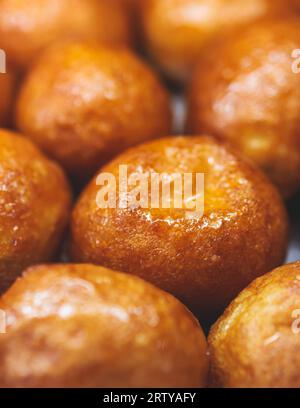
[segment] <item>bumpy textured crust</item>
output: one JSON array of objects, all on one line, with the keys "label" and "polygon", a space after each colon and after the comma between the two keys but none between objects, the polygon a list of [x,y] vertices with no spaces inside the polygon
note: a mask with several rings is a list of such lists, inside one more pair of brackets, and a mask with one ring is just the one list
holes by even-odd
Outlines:
[{"label": "bumpy textured crust", "polygon": [[146,42],[150,52],[164,71],[173,78],[183,81],[189,78],[202,48],[206,46],[213,37],[223,35],[225,31],[246,23],[263,16],[285,12],[290,6],[280,0],[243,0],[242,5],[240,0],[141,0],[139,3],[141,11],[142,26]]},{"label": "bumpy textured crust", "polygon": [[100,188],[94,179],[83,193],[75,208],[71,221],[72,236],[71,251],[74,260],[95,263],[137,275],[174,294],[184,302],[202,319],[221,311],[245,287],[254,279],[282,263],[287,245],[287,221],[285,209],[277,192],[261,172],[212,139],[204,137],[179,137],[156,141],[128,150],[101,170],[118,175],[120,164],[128,165],[128,178],[133,172],[182,173],[205,173],[205,207],[204,216],[199,219],[187,219],[185,210],[169,209],[103,209],[98,207],[96,201],[97,194]]},{"label": "bumpy textured crust", "polygon": [[24,274],[0,300],[0,308],[7,312],[7,334],[0,336],[0,387],[196,387],[205,385],[208,368],[206,340],[198,322],[182,304],[174,298],[138,278],[90,265],[65,265],[40,266],[28,269]]},{"label": "bumpy textured crust", "polygon": [[12,72],[8,72],[4,74],[0,73],[0,127],[8,124],[10,120],[10,115],[14,97],[15,85],[16,80],[15,76]]},{"label": "bumpy textured crust", "polygon": [[18,102],[17,117],[18,126],[49,155],[60,162],[71,175],[83,178],[93,175],[105,163],[115,155],[128,147],[152,138],[168,134],[171,129],[171,114],[168,94],[153,72],[141,61],[129,51],[125,49],[112,49],[95,45],[75,42],[56,46],[44,54],[23,85]]},{"label": "bumpy textured crust", "polygon": [[0,48],[5,49],[10,62],[21,68],[26,68],[34,62],[39,52],[55,41],[73,37],[98,40],[108,44],[130,44],[132,40],[129,16],[123,4],[118,0],[20,0],[2,0],[0,4]]},{"label": "bumpy textured crust", "polygon": [[0,130],[0,255],[0,292],[8,287],[22,270],[29,265],[50,260],[57,249],[69,216],[71,200],[69,186],[63,173],[59,167],[44,157],[32,143],[19,135]]},{"label": "bumpy textured crust", "polygon": [[279,188],[285,197],[291,196],[300,186],[300,75],[292,71],[292,64],[300,65],[292,56],[293,49],[299,49],[300,37],[300,18],[260,21],[230,35],[207,51],[195,72],[190,90],[188,128],[192,133],[207,132],[229,142],[261,166]]},{"label": "bumpy textured crust", "polygon": [[299,332],[300,304],[300,262],[283,266],[256,280],[235,299],[213,328],[209,336],[212,370],[212,383],[217,386],[230,387],[300,387],[300,336]]}]

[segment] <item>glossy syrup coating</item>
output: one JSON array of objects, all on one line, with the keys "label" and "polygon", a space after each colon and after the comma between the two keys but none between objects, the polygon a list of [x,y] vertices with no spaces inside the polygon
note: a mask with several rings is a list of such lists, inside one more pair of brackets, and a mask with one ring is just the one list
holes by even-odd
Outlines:
[{"label": "glossy syrup coating", "polygon": [[292,264],[285,265],[256,280],[233,301],[224,314],[214,326],[209,337],[212,381],[215,386],[230,387],[262,387],[266,388],[291,387],[300,388],[300,340],[299,331],[300,303],[300,262]]},{"label": "glossy syrup coating", "polygon": [[6,73],[0,73],[0,126],[4,126],[8,124],[11,118],[11,111],[14,99],[16,79],[14,74],[10,71]]},{"label": "glossy syrup coating", "polygon": [[17,121],[19,128],[50,156],[60,162],[71,175],[81,179],[94,175],[101,165],[126,148],[144,141],[164,135],[171,131],[171,116],[169,100],[167,92],[156,76],[141,60],[126,49],[114,49],[91,44],[76,42],[55,46],[43,55],[39,62],[31,72],[22,87],[17,105]]},{"label": "glossy syrup coating", "polygon": [[23,69],[31,65],[42,50],[54,42],[69,38],[93,39],[105,43],[115,45],[123,44],[128,45],[132,42],[129,16],[125,7],[119,0],[20,0],[1,0],[0,5],[0,47],[6,51],[9,61],[18,67]]},{"label": "glossy syrup coating", "polygon": [[201,51],[214,37],[222,37],[226,31],[261,17],[280,13],[281,15],[291,9],[289,1],[275,0],[242,0],[217,0],[141,0],[139,4],[143,31],[146,44],[150,53],[164,72],[172,78],[181,81],[189,79]]},{"label": "glossy syrup coating", "polygon": [[204,55],[195,72],[190,91],[189,102],[188,129],[193,133],[206,132],[228,141],[259,165],[279,188],[284,197],[290,197],[300,186],[300,74],[292,70],[300,65],[292,55],[293,51],[299,48],[300,38],[300,18],[264,20],[248,26],[224,38]]},{"label": "glossy syrup coating", "polygon": [[8,287],[25,267],[41,262],[51,260],[59,246],[61,238],[69,216],[71,199],[69,185],[61,169],[54,163],[45,158],[32,143],[20,135],[0,130],[0,293]]},{"label": "glossy syrup coating", "polygon": [[41,265],[28,269],[23,275],[0,300],[0,306],[7,314],[7,334],[0,337],[0,387],[199,387],[205,385],[208,368],[206,339],[197,321],[189,311],[176,299],[138,278],[91,265],[61,265]]},{"label": "glossy syrup coating", "polygon": [[[119,173],[119,165],[128,165],[128,179],[132,173],[205,173],[204,217],[190,219],[186,210],[177,208],[163,209],[161,203],[158,209],[141,207],[120,209],[117,200],[117,208],[100,208],[97,198],[100,188],[95,178],[83,193],[76,206],[72,216],[71,249],[73,259],[82,262],[90,262],[137,275],[180,298],[203,322],[218,313],[246,286],[256,277],[265,273],[283,262],[287,245],[287,220],[286,213],[278,193],[260,171],[217,142],[207,137],[174,137],[148,143],[128,150],[102,169],[102,173],[112,173],[117,177]],[[187,195],[184,202],[190,202],[196,196]],[[195,178],[193,191],[195,195]]]}]

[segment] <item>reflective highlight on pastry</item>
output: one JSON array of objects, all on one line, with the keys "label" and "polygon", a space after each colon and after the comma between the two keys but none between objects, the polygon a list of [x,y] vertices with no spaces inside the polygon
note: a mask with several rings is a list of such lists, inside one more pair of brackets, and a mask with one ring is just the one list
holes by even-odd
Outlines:
[{"label": "reflective highlight on pastry", "polygon": [[73,212],[71,226],[71,250],[74,261],[90,262],[137,275],[175,295],[191,308],[201,319],[206,319],[218,313],[248,284],[256,277],[279,265],[284,260],[287,244],[287,216],[281,200],[277,192],[260,171],[247,162],[238,157],[236,153],[207,137],[174,137],[147,143],[131,149],[119,156],[101,170],[117,175],[120,164],[127,164],[131,172],[148,172],[169,173],[178,172],[205,173],[204,214],[200,219],[189,219],[185,217],[185,209],[142,208],[130,209],[102,209],[97,206],[96,198],[99,188],[96,183],[96,176],[83,192]]},{"label": "reflective highlight on pastry", "polygon": [[23,275],[0,300],[0,308],[7,312],[7,334],[0,336],[0,365],[1,387],[199,387],[205,385],[208,366],[206,340],[198,323],[192,315],[179,301],[149,284],[137,278],[91,265],[45,265],[28,269]]}]

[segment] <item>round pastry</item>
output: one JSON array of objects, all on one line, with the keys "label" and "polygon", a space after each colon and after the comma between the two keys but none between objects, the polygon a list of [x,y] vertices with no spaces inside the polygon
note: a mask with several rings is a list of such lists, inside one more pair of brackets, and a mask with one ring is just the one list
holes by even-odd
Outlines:
[{"label": "round pastry", "polygon": [[107,161],[127,147],[167,134],[171,129],[171,116],[168,94],[158,79],[148,67],[127,49],[113,49],[92,44],[76,42],[55,46],[46,52],[32,71],[23,85],[17,104],[17,121],[19,128],[50,156],[60,162],[65,169],[74,177],[84,179],[92,175]]},{"label": "round pastry", "polygon": [[0,130],[0,292],[8,287],[25,267],[41,262],[51,260],[57,250],[69,216],[71,199],[69,185],[62,171],[56,164],[51,162],[42,155],[32,143],[19,135],[2,130]]},{"label": "round pastry", "polygon": [[129,16],[124,5],[118,0],[20,0],[2,0],[0,4],[0,47],[6,51],[10,62],[23,69],[32,64],[41,51],[55,41],[71,38],[93,39],[105,43],[115,45],[131,43],[131,32]]},{"label": "round pastry", "polygon": [[265,388],[292,387],[300,388],[300,262],[283,266],[256,280],[235,299],[212,329],[209,339],[212,369],[211,368],[212,382],[215,386],[229,387],[261,387]]},{"label": "round pastry", "polygon": [[284,197],[289,197],[300,188],[300,138],[299,134],[300,124],[300,74],[299,63],[300,25],[300,18],[278,19],[257,22],[229,35],[204,54],[201,63],[197,68],[191,85],[189,101],[188,130],[193,133],[206,132],[229,142],[259,165],[279,188]]},{"label": "round pastry", "polygon": [[205,386],[208,366],[206,340],[198,322],[182,304],[170,295],[137,278],[92,265],[47,265],[30,268],[24,274],[0,300],[0,307],[6,314],[6,335],[0,336],[0,387],[103,387],[107,388],[124,387],[198,387]]},{"label": "round pastry", "polygon": [[0,98],[0,126],[4,126],[8,124],[10,120],[12,106],[15,88],[15,75],[10,71],[6,73],[0,73],[0,91],[1,89]]},{"label": "round pastry", "polygon": [[[246,161],[239,158],[235,153],[208,137],[174,137],[148,143],[127,151],[103,168],[83,193],[76,206],[72,216],[71,251],[74,260],[99,264],[139,276],[181,299],[202,321],[223,311],[225,306],[245,287],[254,279],[282,263],[287,248],[287,216],[281,200],[277,192],[261,172]],[[127,185],[134,182],[136,175],[145,175],[148,183],[146,187],[146,203],[144,193],[140,194],[140,204],[132,199],[133,186],[127,186],[126,200],[124,200],[124,167],[127,173]],[[164,177],[173,194],[163,194],[163,183],[159,183],[159,195],[152,187],[156,188],[152,178],[153,173]],[[112,188],[105,195],[104,175],[113,175],[108,180],[111,187],[116,179],[116,203],[113,202]],[[172,186],[174,173],[181,176],[181,188]],[[175,190],[181,194],[182,205],[175,194]],[[193,175],[189,186],[189,178],[184,179],[185,174]],[[204,175],[205,189],[201,181],[201,175]],[[110,199],[105,198],[109,193]]]},{"label": "round pastry", "polygon": [[240,0],[143,0],[139,2],[141,13],[142,26],[146,44],[150,52],[158,64],[170,78],[182,81],[188,80],[201,51],[214,37],[223,36],[225,31],[252,21],[263,16],[286,12],[291,7],[281,0],[243,0],[242,5]]}]

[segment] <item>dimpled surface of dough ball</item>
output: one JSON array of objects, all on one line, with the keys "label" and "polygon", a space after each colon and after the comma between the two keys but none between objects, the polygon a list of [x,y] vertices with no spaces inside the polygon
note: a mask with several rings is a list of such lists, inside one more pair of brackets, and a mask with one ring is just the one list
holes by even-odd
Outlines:
[{"label": "dimpled surface of dough ball", "polygon": [[[287,215],[277,191],[259,170],[222,145],[207,137],[171,137],[142,145],[128,150],[98,172],[114,174],[118,186],[119,165],[128,165],[128,178],[135,173],[150,174],[154,172],[172,174],[197,173],[204,174],[205,185],[204,194],[204,213],[202,217],[191,218],[185,208],[176,208],[172,203],[172,194],[170,208],[151,208],[151,196],[146,209],[139,206],[120,209],[118,190],[116,208],[105,208],[99,204],[98,193],[101,188],[97,183],[97,177],[92,180],[76,204],[71,223],[71,252],[75,261],[90,262],[137,275],[163,289],[170,292],[183,301],[201,320],[219,313],[245,287],[255,278],[281,264],[285,256],[287,244]],[[184,197],[184,203],[194,199],[195,187],[193,193]],[[201,195],[202,191],[195,193]]]}]

